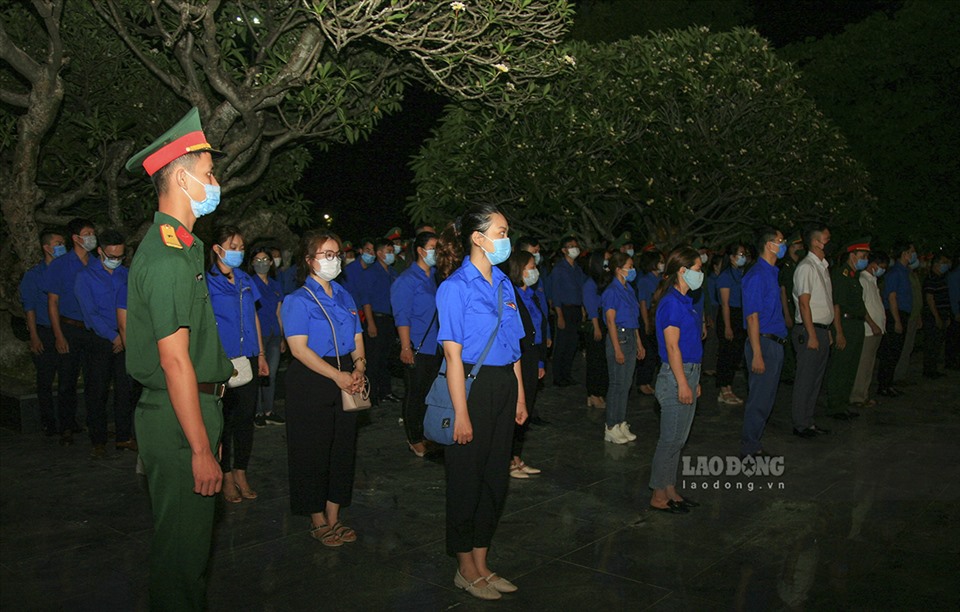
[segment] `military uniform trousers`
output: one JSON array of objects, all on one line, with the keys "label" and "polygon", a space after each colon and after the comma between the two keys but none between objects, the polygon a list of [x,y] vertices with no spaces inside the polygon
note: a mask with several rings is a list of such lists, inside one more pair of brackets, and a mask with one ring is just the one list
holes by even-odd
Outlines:
[{"label": "military uniform trousers", "polygon": [[[206,571],[211,546],[216,496],[201,496],[193,491],[192,452],[171,404],[165,389],[144,389],[135,413],[135,425],[138,436],[139,452],[146,472],[154,522],[154,530],[150,555],[150,610],[200,610],[205,607]],[[212,451],[216,453],[224,423],[219,397],[202,392],[199,396],[202,417]]]},{"label": "military uniform trousers", "polygon": [[827,387],[828,414],[845,413],[848,409],[850,395],[855,383],[863,347],[865,335],[864,321],[859,319],[845,319],[841,321],[843,333],[846,341],[846,347],[842,349],[837,348],[835,343],[831,349],[826,380]]}]

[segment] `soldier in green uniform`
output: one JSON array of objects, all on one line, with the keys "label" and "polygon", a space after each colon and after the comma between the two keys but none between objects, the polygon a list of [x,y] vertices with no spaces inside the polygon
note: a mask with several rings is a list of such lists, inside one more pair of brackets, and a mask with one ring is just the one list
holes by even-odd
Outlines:
[{"label": "soldier in green uniform", "polygon": [[197,108],[193,108],[182,120],[126,163],[129,172],[142,166],[151,177],[158,194],[159,208],[136,253],[129,272],[127,310],[127,371],[145,387],[134,415],[140,454],[147,477],[154,520],[150,559],[150,609],[155,610],[199,610],[205,608],[206,570],[211,543],[216,494],[221,488],[222,475],[217,456],[223,421],[220,399],[224,381],[232,374],[232,366],[221,347],[204,277],[204,244],[191,232],[198,217],[213,211],[219,202],[219,186],[213,174],[213,148],[202,133]]},{"label": "soldier in green uniform", "polygon": [[870,247],[869,237],[853,241],[844,247],[842,264],[836,267],[831,276],[833,292],[835,336],[827,372],[827,412],[834,418],[846,420],[859,416],[858,412],[850,411],[849,398],[856,376],[865,335],[866,307],[863,297],[863,288],[860,282],[860,272],[867,267]]},{"label": "soldier in green uniform", "polygon": [[[793,330],[795,315],[793,308],[792,293],[794,284],[793,279],[797,264],[802,257],[803,245],[802,235],[798,231],[788,242],[788,249],[787,256],[783,258],[779,275],[779,282],[781,289],[781,303],[785,320],[788,330]],[[781,373],[781,381],[787,384],[792,384],[796,371],[796,355],[791,342],[787,344],[784,353],[784,361]]]}]

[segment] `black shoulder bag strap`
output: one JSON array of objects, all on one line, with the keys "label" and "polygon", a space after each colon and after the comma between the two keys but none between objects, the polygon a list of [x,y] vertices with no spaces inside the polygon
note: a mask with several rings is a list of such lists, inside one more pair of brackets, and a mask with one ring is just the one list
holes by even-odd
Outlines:
[{"label": "black shoulder bag strap", "polygon": [[[469,374],[466,378],[475,380],[484,361],[491,348],[495,338],[499,330],[500,323],[502,318],[503,305],[502,292],[502,283],[498,288],[497,298],[498,300],[498,315],[497,322],[491,335],[478,361],[474,366]],[[446,368],[445,358],[440,373],[445,376]]]}]

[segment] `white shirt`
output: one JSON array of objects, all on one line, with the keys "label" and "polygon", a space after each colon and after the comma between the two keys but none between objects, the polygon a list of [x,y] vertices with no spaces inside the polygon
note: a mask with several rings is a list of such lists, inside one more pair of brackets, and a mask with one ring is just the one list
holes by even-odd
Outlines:
[{"label": "white shirt", "polygon": [[834,313],[832,295],[832,284],[828,270],[829,264],[825,259],[821,259],[811,252],[797,265],[794,275],[793,299],[795,304],[797,323],[803,323],[799,299],[801,295],[809,294],[811,314],[815,324],[830,325],[834,319]]},{"label": "white shirt", "polygon": [[[860,273],[859,279],[863,290],[863,299],[866,307],[867,313],[881,330],[885,329],[886,317],[883,303],[878,286],[876,276],[865,270]],[[873,331],[869,324],[864,322],[866,336],[874,336]]]}]

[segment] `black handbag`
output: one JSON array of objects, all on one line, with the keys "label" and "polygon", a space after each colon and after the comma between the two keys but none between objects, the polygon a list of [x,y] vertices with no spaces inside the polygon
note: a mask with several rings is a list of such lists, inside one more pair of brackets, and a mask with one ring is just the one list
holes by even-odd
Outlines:
[{"label": "black handbag", "polygon": [[[455,412],[446,379],[446,363],[444,359],[437,377],[434,381],[426,397],[425,401],[427,408],[424,419],[424,436],[428,439],[439,444],[446,445],[454,445],[454,434]],[[491,347],[499,329],[503,311],[502,284],[498,288],[498,319],[493,331],[479,359],[465,379],[466,398],[469,398],[471,388]]]}]

